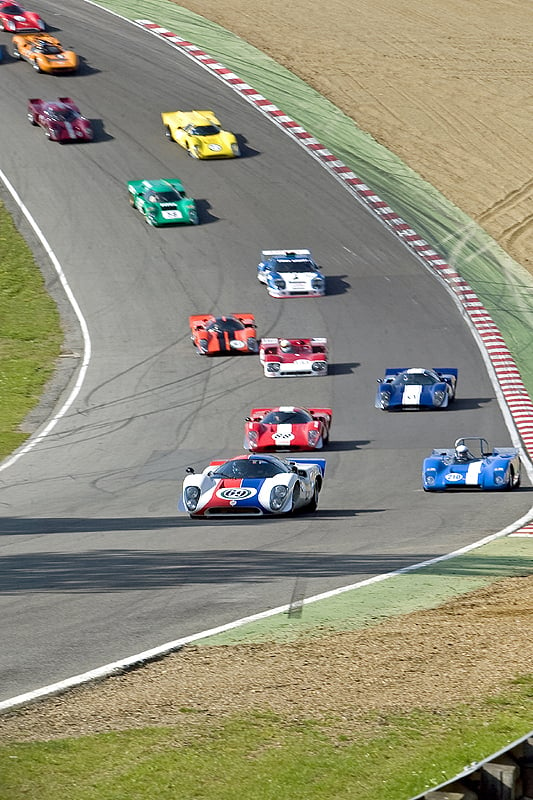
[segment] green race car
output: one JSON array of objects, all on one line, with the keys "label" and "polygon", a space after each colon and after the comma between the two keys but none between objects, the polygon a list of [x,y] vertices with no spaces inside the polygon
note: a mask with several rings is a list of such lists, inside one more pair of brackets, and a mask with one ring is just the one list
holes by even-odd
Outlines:
[{"label": "green race car", "polygon": [[195,200],[187,197],[182,183],[177,179],[171,178],[169,179],[145,179],[133,180],[128,182],[129,201],[131,206],[139,210],[144,216],[147,223],[154,226],[181,223],[196,225],[199,221]]}]

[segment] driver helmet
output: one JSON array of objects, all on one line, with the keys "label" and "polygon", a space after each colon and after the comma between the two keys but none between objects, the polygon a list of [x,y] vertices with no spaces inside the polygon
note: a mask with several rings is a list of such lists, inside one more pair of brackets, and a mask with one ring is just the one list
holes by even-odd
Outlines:
[{"label": "driver helmet", "polygon": [[470,453],[467,446],[463,444],[456,446],[456,457],[460,460],[468,460],[470,456]]},{"label": "driver helmet", "polygon": [[281,351],[287,353],[291,352],[292,349],[290,341],[286,339],[281,339],[279,343]]}]

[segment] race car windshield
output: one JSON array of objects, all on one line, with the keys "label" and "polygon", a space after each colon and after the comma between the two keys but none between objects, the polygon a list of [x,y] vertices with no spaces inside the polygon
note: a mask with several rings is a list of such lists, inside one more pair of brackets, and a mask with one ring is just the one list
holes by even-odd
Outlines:
[{"label": "race car windshield", "polygon": [[266,414],[262,421],[264,424],[305,424],[313,421],[312,416],[307,412],[303,410],[287,411],[281,411],[272,411]]},{"label": "race car windshield", "polygon": [[214,135],[218,134],[220,129],[214,125],[206,125],[202,126],[193,126],[189,129],[190,135],[203,136],[207,136]]},{"label": "race car windshield", "polygon": [[44,44],[40,46],[40,50],[43,54],[50,55],[60,54],[62,52],[60,48],[55,45],[48,44]]},{"label": "race car windshield", "polygon": [[275,265],[276,271],[280,273],[305,273],[316,272],[316,269],[310,260],[288,260],[284,261],[276,260]]},{"label": "race car windshield", "polygon": [[257,459],[237,459],[226,463],[218,467],[213,474],[214,477],[222,477],[230,479],[257,478],[271,478],[278,474],[291,471],[281,462],[274,462],[269,460]]},{"label": "race car windshield", "polygon": [[181,197],[180,193],[176,190],[170,190],[166,191],[152,192],[149,199],[153,202],[166,203],[174,203],[178,201]]},{"label": "race car windshield", "polygon": [[6,5],[1,9],[2,13],[10,14],[23,15],[24,13],[22,9],[19,6],[15,5]]},{"label": "race car windshield", "polygon": [[66,122],[73,121],[77,116],[72,109],[48,109],[48,115],[52,120],[57,121],[62,121]]},{"label": "race car windshield", "polygon": [[434,385],[437,381],[434,376],[427,373],[404,373],[397,376],[393,382],[396,385],[416,385],[429,386]]},{"label": "race car windshield", "polygon": [[207,331],[220,332],[233,332],[246,329],[245,327],[238,319],[226,319],[218,318],[206,325]]}]

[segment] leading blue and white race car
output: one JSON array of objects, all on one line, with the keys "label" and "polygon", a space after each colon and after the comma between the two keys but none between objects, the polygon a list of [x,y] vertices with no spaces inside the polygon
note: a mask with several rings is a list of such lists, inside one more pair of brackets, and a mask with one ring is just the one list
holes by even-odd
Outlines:
[{"label": "leading blue and white race car", "polygon": [[236,457],[227,461],[213,461],[199,474],[189,467],[183,483],[182,495],[178,504],[178,510],[188,512],[191,517],[250,517],[286,514],[300,510],[312,512],[316,510],[325,472],[326,459],[312,458],[286,460],[273,455],[259,455],[251,454]]},{"label": "leading blue and white race car", "polygon": [[258,280],[266,285],[269,295],[276,298],[293,297],[312,297],[326,295],[326,280],[307,248],[298,250],[263,250],[261,256],[261,261],[258,266]]},{"label": "leading blue and white race car", "polygon": [[447,407],[455,398],[458,374],[458,370],[454,368],[437,368],[433,369],[415,368],[391,368],[385,370],[385,376],[377,381],[379,385],[376,393],[375,406],[383,410],[417,409],[442,409]]},{"label": "leading blue and white race car", "polygon": [[452,489],[510,490],[520,486],[521,467],[518,449],[513,447],[495,447],[492,451],[484,438],[464,437],[456,440],[454,448],[438,448],[433,450],[430,456],[424,459],[422,471],[423,490],[428,491],[440,491]]}]

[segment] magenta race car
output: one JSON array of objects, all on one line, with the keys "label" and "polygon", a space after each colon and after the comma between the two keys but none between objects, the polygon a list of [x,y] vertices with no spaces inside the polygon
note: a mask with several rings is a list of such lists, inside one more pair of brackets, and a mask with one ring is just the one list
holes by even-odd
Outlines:
[{"label": "magenta race car", "polygon": [[93,137],[93,131],[90,121],[81,115],[79,109],[72,99],[68,97],[61,97],[56,100],[45,101],[35,98],[28,100],[28,120],[33,126],[41,125],[48,139],[62,143],[72,141],[91,141]]},{"label": "magenta race car", "polygon": [[20,7],[17,3],[9,2],[0,2],[0,29],[15,33],[37,32],[46,30],[46,25],[37,12],[29,12]]}]

